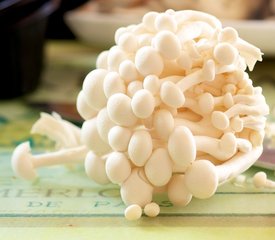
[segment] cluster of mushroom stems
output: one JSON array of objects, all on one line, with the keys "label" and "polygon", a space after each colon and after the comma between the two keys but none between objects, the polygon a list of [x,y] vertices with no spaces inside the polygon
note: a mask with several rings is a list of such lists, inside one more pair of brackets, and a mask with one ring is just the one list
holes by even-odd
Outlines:
[{"label": "cluster of mushroom stems", "polygon": [[160,213],[159,205],[153,201],[153,195],[159,192],[166,192],[169,199],[174,205],[186,206],[193,197],[201,199],[209,198],[216,192],[218,185],[223,183],[247,170],[261,156],[266,116],[269,111],[260,87],[254,87],[246,71],[247,66],[251,71],[257,61],[262,61],[262,53],[258,48],[241,39],[236,30],[230,27],[223,28],[220,21],[209,14],[190,10],[178,11],[168,10],[162,13],[152,12],[147,13],[140,24],[123,27],[117,30],[115,36],[116,45],[98,56],[96,69],[87,74],[77,98],[76,108],[85,121],[80,129],[56,114],[51,115],[43,113],[32,129],[32,133],[45,135],[58,143],[59,151],[31,156],[29,143],[22,143],[15,149],[12,159],[13,170],[18,176],[33,180],[36,176],[35,168],[57,164],[84,163],[86,174],[99,184],[115,183],[119,185],[122,200],[128,206],[125,211],[126,218],[130,220],[140,218],[143,208],[145,214],[152,217],[156,216]]}]

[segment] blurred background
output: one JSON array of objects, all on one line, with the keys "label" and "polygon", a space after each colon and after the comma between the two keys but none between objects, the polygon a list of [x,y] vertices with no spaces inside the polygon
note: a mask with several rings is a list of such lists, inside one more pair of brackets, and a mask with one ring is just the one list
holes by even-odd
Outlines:
[{"label": "blurred background", "polygon": [[117,28],[139,22],[144,14],[149,11],[164,11],[168,9],[180,10],[189,9],[198,10],[210,13],[221,19],[224,25],[229,25],[234,27],[238,30],[241,37],[259,47],[265,53],[264,57],[272,60],[256,65],[256,71],[252,73],[255,80],[261,82],[262,79],[273,79],[275,75],[272,71],[274,63],[275,48],[274,44],[275,34],[275,0],[140,0],[0,0],[0,27],[1,31],[0,46],[0,59],[2,87],[0,89],[0,102],[6,99],[23,101],[33,107],[49,111],[54,110],[70,118],[78,118],[74,105],[76,97],[85,76],[90,71],[94,68],[96,58],[101,51],[110,48],[114,43],[114,33]]}]

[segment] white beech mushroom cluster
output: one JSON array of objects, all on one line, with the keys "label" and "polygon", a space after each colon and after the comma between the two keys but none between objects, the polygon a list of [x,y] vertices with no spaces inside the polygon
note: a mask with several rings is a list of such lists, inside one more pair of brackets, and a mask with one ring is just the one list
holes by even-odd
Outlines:
[{"label": "white beech mushroom cluster", "polygon": [[251,71],[257,61],[262,61],[262,53],[258,48],[241,39],[236,30],[230,27],[223,28],[220,21],[215,17],[205,13],[190,10],[180,11],[168,10],[162,13],[150,12],[143,16],[142,23],[118,29],[115,34],[116,45],[100,54],[97,59],[97,68],[89,73],[84,80],[82,89],[77,97],[77,108],[84,121],[81,130],[56,115],[42,114],[40,120],[34,125],[32,132],[46,135],[59,143],[60,149],[56,152],[31,156],[28,143],[23,143],[17,147],[12,158],[12,165],[16,175],[33,180],[35,176],[34,167],[85,160],[85,171],[89,177],[100,184],[114,183],[119,185],[122,200],[128,206],[124,213],[127,219],[138,219],[142,214],[142,209],[146,215],[153,217],[158,215],[160,210],[158,204],[152,201],[154,193],[161,191],[167,192],[169,200],[175,205],[186,206],[193,197],[203,199],[211,197],[216,191],[218,185],[240,174],[250,167],[262,153],[262,144],[264,136],[265,116],[270,112],[260,87],[254,87],[246,71],[247,66]]}]

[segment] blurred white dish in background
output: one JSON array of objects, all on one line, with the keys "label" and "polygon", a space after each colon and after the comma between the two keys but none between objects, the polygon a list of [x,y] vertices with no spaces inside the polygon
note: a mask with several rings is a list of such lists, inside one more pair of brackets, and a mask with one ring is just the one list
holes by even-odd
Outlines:
[{"label": "blurred white dish in background", "polygon": [[275,47],[274,43],[275,35],[275,21],[273,20],[225,20],[227,21],[223,21],[223,25],[226,26],[231,26],[235,28],[238,32],[240,36],[240,37],[261,49],[261,50],[264,54],[265,55],[270,56],[274,56],[275,54]]},{"label": "blurred white dish in background", "polygon": [[[66,13],[64,17],[67,24],[78,39],[92,46],[104,49],[108,49],[114,45],[114,33],[119,27],[126,26],[140,22],[141,16],[133,14],[119,14],[91,12],[87,11],[74,10]],[[224,26],[232,26],[239,32],[240,37],[261,49],[266,56],[275,56],[275,47],[274,43],[275,35],[275,20],[225,20],[227,21],[222,21]]]},{"label": "blurred white dish in background", "polygon": [[65,21],[71,30],[75,35],[78,39],[90,45],[101,48],[107,49],[114,45],[114,34],[117,29],[123,26],[129,26],[127,25],[138,23],[142,17],[133,16],[129,16],[113,14],[105,14],[94,12],[83,11],[79,11],[75,10],[76,11],[70,11],[66,13],[64,17]]}]

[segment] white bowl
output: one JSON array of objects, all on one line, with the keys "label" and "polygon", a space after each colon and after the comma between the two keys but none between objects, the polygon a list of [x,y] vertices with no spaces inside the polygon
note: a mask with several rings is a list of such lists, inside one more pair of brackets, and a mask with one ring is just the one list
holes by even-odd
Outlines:
[{"label": "white bowl", "polygon": [[[69,27],[78,39],[95,47],[99,47],[105,49],[107,49],[114,45],[114,35],[116,30],[120,27],[141,22],[141,17],[137,15],[131,15],[125,14],[121,15],[115,14],[104,14],[93,11],[88,11],[74,10],[66,13],[65,16],[65,21]],[[222,21],[224,26],[231,26],[235,28],[243,39],[260,48],[265,55],[275,55],[275,45],[273,44],[275,37],[275,20],[229,20],[227,21]]]},{"label": "white bowl", "polygon": [[263,55],[274,56],[275,54],[275,47],[274,43],[275,35],[275,21],[273,20],[230,20],[226,21],[223,21],[223,25],[226,26],[230,26],[235,28],[238,32],[241,38],[256,46],[261,49],[261,51],[265,54]]},{"label": "white bowl", "polygon": [[119,28],[123,26],[129,26],[127,25],[138,23],[142,18],[135,16],[124,16],[112,14],[104,14],[93,12],[84,11],[80,11],[74,10],[76,11],[70,11],[66,13],[64,17],[65,21],[69,27],[78,39],[90,45],[101,48],[107,49],[115,44],[114,37],[115,31]]}]

